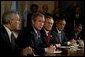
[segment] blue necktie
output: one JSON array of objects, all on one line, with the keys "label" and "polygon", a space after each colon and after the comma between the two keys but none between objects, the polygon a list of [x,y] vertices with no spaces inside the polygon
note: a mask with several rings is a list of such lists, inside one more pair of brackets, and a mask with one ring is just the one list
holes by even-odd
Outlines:
[{"label": "blue necktie", "polygon": [[61,43],[62,42],[61,39],[61,33],[59,33],[59,42]]}]

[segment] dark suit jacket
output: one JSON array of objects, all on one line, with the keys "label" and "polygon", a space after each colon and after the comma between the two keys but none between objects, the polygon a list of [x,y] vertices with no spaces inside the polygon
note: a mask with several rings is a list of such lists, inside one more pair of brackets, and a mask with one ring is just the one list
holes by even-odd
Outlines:
[{"label": "dark suit jacket", "polygon": [[27,27],[30,27],[32,25],[31,20],[33,13],[28,13],[27,16]]},{"label": "dark suit jacket", "polygon": [[52,34],[53,32],[53,36],[55,39],[55,43],[61,43],[61,45],[68,45],[66,44],[67,40],[67,39],[64,33],[65,32],[61,32],[61,42],[59,41],[59,37],[58,32],[56,28],[54,28]]},{"label": "dark suit jacket", "polygon": [[46,47],[48,47],[52,44],[55,44],[54,38],[51,36],[53,36],[51,30],[50,33],[50,37],[49,35],[50,38],[48,44],[47,41],[46,37],[47,37],[46,33],[44,29],[42,29],[41,32],[42,40]]},{"label": "dark suit jacket", "polygon": [[22,31],[19,36],[17,40],[17,43],[20,48],[24,48],[30,46],[34,49],[35,50],[33,50],[35,54],[41,55],[45,53],[44,46],[44,45],[41,39],[41,35],[37,40],[37,36],[33,28],[26,28],[23,30]]},{"label": "dark suit jacket", "polygon": [[75,33],[75,31],[72,31],[68,33],[68,36],[69,40],[75,39],[76,40],[78,40],[80,36],[81,39],[83,39],[83,37],[81,33],[79,33],[78,32],[77,37],[76,39]]},{"label": "dark suit jacket", "polygon": [[1,26],[1,31],[0,44],[0,56],[16,56],[16,53],[18,49],[16,45],[14,48],[13,50],[12,47],[12,46],[10,42],[9,37],[6,30],[2,24]]}]

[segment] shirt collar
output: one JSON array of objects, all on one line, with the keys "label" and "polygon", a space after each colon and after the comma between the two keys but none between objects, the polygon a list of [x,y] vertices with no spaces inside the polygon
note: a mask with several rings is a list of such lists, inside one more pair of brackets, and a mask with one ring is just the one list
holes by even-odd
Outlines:
[{"label": "shirt collar", "polygon": [[33,27],[34,30],[36,34],[38,33],[36,29]]},{"label": "shirt collar", "polygon": [[14,35],[17,40],[18,34],[17,32],[13,32]]},{"label": "shirt collar", "polygon": [[11,32],[12,33],[10,29],[4,25],[5,28],[9,36],[10,34],[11,36]]},{"label": "shirt collar", "polygon": [[60,31],[59,31],[57,27],[56,28],[59,34],[60,33],[62,32]]},{"label": "shirt collar", "polygon": [[48,37],[48,35],[49,31],[48,31],[44,29],[45,32]]}]

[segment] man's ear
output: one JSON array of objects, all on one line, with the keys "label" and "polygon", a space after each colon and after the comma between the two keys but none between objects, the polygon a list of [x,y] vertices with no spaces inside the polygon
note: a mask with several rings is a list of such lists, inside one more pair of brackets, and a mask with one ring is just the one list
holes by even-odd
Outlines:
[{"label": "man's ear", "polygon": [[32,24],[34,24],[34,21],[32,19]]},{"label": "man's ear", "polygon": [[11,26],[12,21],[13,20],[10,20],[8,21]]}]

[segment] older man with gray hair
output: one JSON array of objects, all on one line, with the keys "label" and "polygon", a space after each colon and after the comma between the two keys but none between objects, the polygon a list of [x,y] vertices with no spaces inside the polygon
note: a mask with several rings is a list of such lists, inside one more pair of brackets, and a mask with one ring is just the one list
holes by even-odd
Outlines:
[{"label": "older man with gray hair", "polygon": [[0,45],[0,50],[1,54],[0,52],[1,56],[12,56],[10,55],[14,56],[17,50],[17,48],[15,42],[15,38],[13,34],[13,31],[19,28],[20,27],[16,27],[20,24],[20,17],[18,13],[14,11],[8,11],[4,13],[2,17],[1,31]]},{"label": "older man with gray hair", "polygon": [[[23,56],[25,52],[26,53],[27,52],[23,51],[30,48],[23,49],[19,49],[15,42],[15,38],[13,32],[16,30],[20,30],[21,29],[20,25],[21,23],[21,19],[18,13],[19,12],[12,11],[8,11],[4,13],[2,17],[1,31],[0,44],[0,56],[17,56],[19,51],[20,54],[22,51]],[[21,51],[21,52],[20,53],[20,51]]]}]

